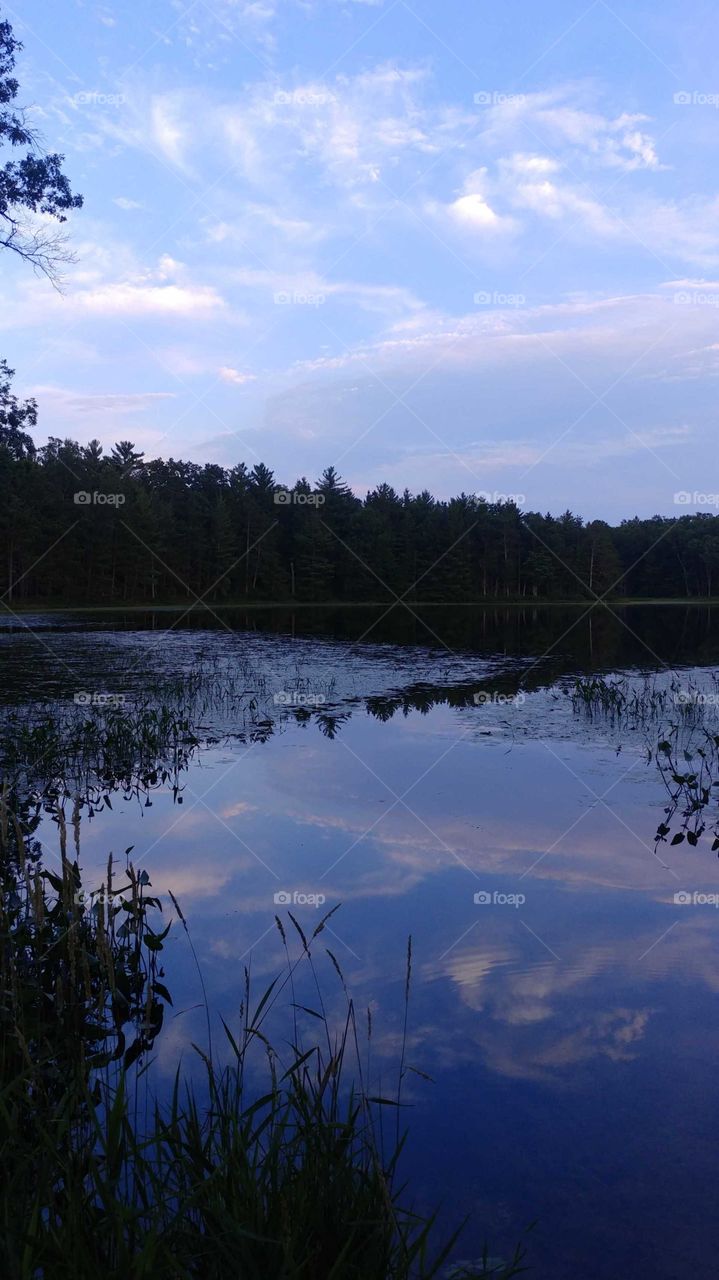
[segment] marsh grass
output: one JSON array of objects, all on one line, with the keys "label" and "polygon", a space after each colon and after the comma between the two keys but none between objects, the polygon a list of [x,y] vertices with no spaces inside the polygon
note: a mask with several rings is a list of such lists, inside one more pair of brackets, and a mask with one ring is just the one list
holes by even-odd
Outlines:
[{"label": "marsh grass", "polygon": [[[335,955],[321,948],[326,915],[308,937],[291,913],[287,927],[276,917],[286,956],[285,970],[257,997],[248,970],[237,1025],[222,1024],[222,1052],[193,1046],[202,1069],[198,1081],[179,1066],[168,1098],[151,1096],[148,1058],[170,999],[158,962],[167,929],[153,927],[161,903],[148,894],[149,879],[131,866],[117,874],[111,860],[99,895],[83,898],[77,859],[68,857],[68,830],[58,809],[61,855],[58,872],[44,868],[5,787],[0,815],[3,888],[0,930],[3,1038],[0,1059],[0,1271],[13,1280],[95,1280],[98,1276],[161,1280],[235,1280],[425,1280],[447,1274],[458,1233],[437,1245],[437,1216],[415,1212],[400,1174],[405,1143],[402,1091],[412,1067],[407,1058],[407,1013],[410,999],[411,945],[407,954],[402,1045],[396,1088],[386,1096],[372,1086],[372,1022],[368,1014],[362,1047],[355,1007]],[[524,1270],[522,1247],[507,1262],[485,1260],[452,1268],[452,1275],[508,1279]],[[316,953],[340,987],[341,1014],[328,1017]],[[269,1019],[285,1028],[280,1048],[273,1047],[268,1031]],[[307,984],[313,993],[308,1004],[298,999]],[[180,906],[175,903],[181,928],[188,928]],[[383,1134],[394,1134],[388,1151]],[[393,1124],[380,1123],[389,1110]]]},{"label": "marsh grass", "polygon": [[[279,706],[266,675],[240,655],[225,663],[200,654],[191,670],[145,677],[140,691],[105,696],[105,703],[90,702],[57,699],[7,707],[0,710],[0,767],[13,788],[35,798],[56,803],[73,802],[78,795],[89,817],[112,804],[111,796],[117,792],[126,800],[136,798],[149,807],[153,790],[171,789],[175,802],[182,804],[183,775],[198,747],[230,742],[264,742],[289,719],[302,723],[313,718],[325,733],[337,712],[309,712],[302,706]],[[294,694],[319,694],[326,700],[334,693],[334,680],[309,682],[296,666],[285,673],[281,694],[290,700]]]},{"label": "marsh grass", "polygon": [[567,689],[575,711],[583,711],[589,718],[602,717],[627,723],[642,724],[664,713],[672,693],[672,687],[661,688],[653,680],[645,679],[638,684],[626,678],[607,679],[603,677],[594,676],[579,678]]},{"label": "marsh grass", "polygon": [[698,686],[690,676],[682,679],[675,673],[667,680],[659,680],[655,677],[617,677],[612,679],[596,676],[576,678],[572,684],[563,686],[570,697],[575,711],[583,711],[589,718],[602,717],[634,727],[654,724],[670,715],[676,723],[690,726],[701,725],[714,714],[719,703],[719,676],[714,672],[708,672],[712,687],[708,690]]},{"label": "marsh grass", "polygon": [[181,795],[181,777],[199,741],[188,716],[167,705],[142,704],[98,709],[55,704],[50,708],[26,708],[6,715],[1,731],[2,765],[14,788],[57,805],[82,797],[81,804],[90,814],[111,804],[111,793],[119,790],[125,799],[147,797],[156,788],[170,786],[176,799]]},{"label": "marsh grass", "polygon": [[118,872],[111,856],[108,860],[105,880],[91,896],[83,892],[78,859],[67,852],[69,838],[79,853],[79,819],[75,813],[69,832],[63,809],[56,809],[60,848],[56,866],[43,865],[40,845],[29,832],[27,814],[20,816],[18,799],[5,784],[0,795],[0,1016],[3,1033],[0,1048],[2,1079],[10,1078],[19,1064],[32,1065],[34,1090],[52,1079],[59,1084],[75,1069],[81,1073],[120,1060],[127,1066],[151,1045],[162,1024],[164,1004],[170,995],[163,983],[159,959],[167,929],[154,928],[162,904],[148,893],[148,873],[135,871],[130,861]]}]

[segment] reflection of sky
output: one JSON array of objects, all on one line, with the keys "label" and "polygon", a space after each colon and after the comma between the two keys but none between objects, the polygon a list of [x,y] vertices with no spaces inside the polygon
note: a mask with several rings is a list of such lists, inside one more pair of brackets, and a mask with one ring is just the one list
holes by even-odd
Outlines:
[{"label": "reflection of sky", "polygon": [[[637,1243],[632,1275],[671,1276],[694,1257],[699,1272],[712,1229],[698,1212],[709,1186],[711,1089],[719,1039],[715,1026],[718,913],[710,906],[676,906],[672,896],[680,889],[719,890],[716,861],[706,847],[664,850],[664,866],[653,854],[653,836],[666,795],[639,749],[619,753],[585,724],[573,741],[564,731],[544,738],[504,732],[479,712],[441,708],[380,723],[359,711],[332,742],[311,725],[293,728],[266,744],[205,750],[188,771],[182,807],[160,793],[148,809],[127,802],[97,816],[83,833],[82,862],[89,880],[103,868],[108,850],[134,842],[133,859],[148,870],[156,892],[175,891],[186,915],[213,1009],[237,1020],[246,964],[258,991],[284,966],[283,944],[273,920],[277,891],[325,894],[325,910],[341,903],[312,952],[334,951],[359,1009],[373,1005],[375,1068],[395,1062],[400,1038],[406,937],[413,934],[414,961],[409,1060],[438,1082],[410,1084],[418,1187],[430,1201],[442,1187],[453,1205],[486,1214],[489,1231],[509,1242],[532,1216],[541,1218],[533,1256],[552,1260],[552,1276],[574,1275],[590,1240],[600,1256],[596,1276],[617,1276],[627,1267],[606,1205],[653,1224]],[[204,1034],[199,983],[182,931],[176,926],[165,954],[175,1008],[157,1053],[160,1071],[172,1072],[178,1053]],[[521,905],[473,903],[479,891],[525,895]],[[306,904],[291,907],[305,931],[311,931],[323,912]],[[339,1014],[345,997],[327,964],[328,1007]],[[592,1206],[599,1193],[603,1204],[600,1222]],[[686,1228],[676,1227],[677,1202]]]}]

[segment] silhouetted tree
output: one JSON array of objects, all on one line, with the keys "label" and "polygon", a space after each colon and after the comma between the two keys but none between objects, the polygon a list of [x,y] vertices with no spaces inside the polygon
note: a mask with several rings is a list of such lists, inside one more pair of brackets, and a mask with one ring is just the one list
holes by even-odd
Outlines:
[{"label": "silhouetted tree", "polygon": [[[20,86],[12,74],[18,52],[23,46],[15,37],[10,23],[3,20],[0,24],[0,143],[27,150],[20,159],[7,161],[0,169],[0,246],[12,250],[55,282],[61,264],[72,260],[67,251],[64,234],[48,226],[45,220],[48,216],[58,223],[65,223],[67,211],[82,207],[83,197],[72,193],[68,179],[62,170],[63,156],[54,153],[43,155],[40,150],[38,133],[28,125],[25,110],[13,105]],[[37,219],[38,214],[46,217]]]}]

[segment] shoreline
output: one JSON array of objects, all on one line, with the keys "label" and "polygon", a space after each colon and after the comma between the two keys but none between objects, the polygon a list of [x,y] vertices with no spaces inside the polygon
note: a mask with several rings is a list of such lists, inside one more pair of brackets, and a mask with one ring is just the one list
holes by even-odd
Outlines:
[{"label": "shoreline", "polygon": [[708,607],[719,606],[719,596],[683,598],[679,597],[628,598],[610,600],[600,599],[589,602],[585,599],[559,600],[492,600],[455,602],[441,601],[412,602],[399,599],[392,601],[327,601],[321,602],[267,601],[206,603],[201,600],[191,604],[181,603],[133,604],[62,604],[26,603],[14,605],[1,601],[8,613],[17,615],[37,613],[145,613],[176,612],[188,614],[192,612],[215,613],[232,610],[256,611],[283,610],[289,612],[319,610],[382,609],[388,612],[399,605],[414,613],[428,609],[441,609],[552,608],[584,608],[587,612],[599,605],[611,610],[631,606],[665,606]]}]

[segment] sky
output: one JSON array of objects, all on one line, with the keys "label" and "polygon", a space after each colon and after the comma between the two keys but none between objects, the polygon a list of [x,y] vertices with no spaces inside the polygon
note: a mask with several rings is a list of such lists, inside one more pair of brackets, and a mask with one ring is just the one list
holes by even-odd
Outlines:
[{"label": "sky", "polygon": [[22,7],[0,6],[24,44],[15,75],[47,149],[65,153],[65,169],[86,203],[67,223],[76,261],[66,269],[61,294],[12,255],[4,254],[1,352],[17,373],[17,390],[39,401],[38,439],[131,440],[147,455],[251,467],[261,459],[287,484],[333,464],[360,496],[381,482],[445,497],[461,492],[514,497],[524,510],[574,511],[589,519],[718,510],[716,387],[719,368],[719,8],[709,0],[671,1],[502,0],[131,0],[124,3],[24,0]]}]

